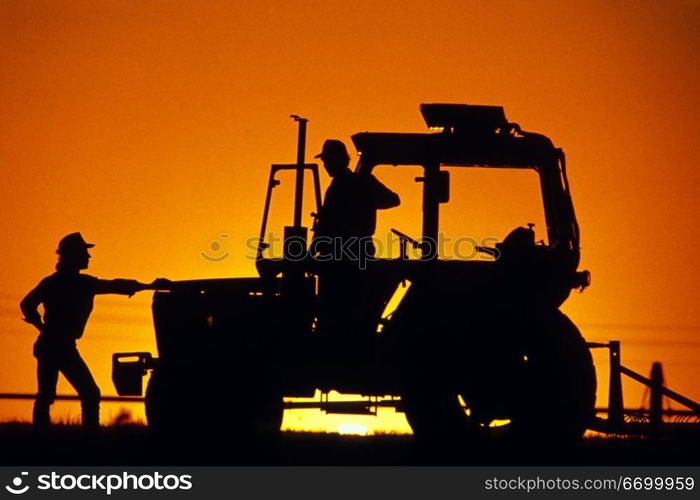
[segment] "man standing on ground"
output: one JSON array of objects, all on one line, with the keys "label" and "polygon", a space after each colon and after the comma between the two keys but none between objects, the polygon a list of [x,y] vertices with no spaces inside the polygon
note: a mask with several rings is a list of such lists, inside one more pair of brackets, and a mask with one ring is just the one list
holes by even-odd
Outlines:
[{"label": "man standing on ground", "polygon": [[[168,288],[170,284],[169,280],[161,278],[147,284],[125,279],[103,280],[80,272],[88,267],[90,256],[87,250],[95,245],[85,242],[80,233],[71,233],[60,240],[57,252],[59,257],[55,273],[43,279],[22,301],[20,305],[25,321],[36,327],[40,333],[34,345],[34,355],[37,359],[38,390],[33,409],[33,423],[36,430],[47,430],[50,425],[50,407],[55,398],[58,373],[62,373],[78,393],[81,403],[83,429],[94,431],[99,430],[99,415],[100,391],[88,367],[77,350],[76,342],[82,335],[93,306],[94,296],[98,294],[122,294],[131,296],[138,291],[147,289]],[[42,318],[37,309],[43,303],[44,313]]]}]

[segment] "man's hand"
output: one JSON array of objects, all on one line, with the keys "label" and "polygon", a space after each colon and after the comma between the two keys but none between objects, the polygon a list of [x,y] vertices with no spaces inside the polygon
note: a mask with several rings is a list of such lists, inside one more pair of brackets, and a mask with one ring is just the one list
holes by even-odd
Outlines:
[{"label": "man's hand", "polygon": [[168,279],[164,278],[156,278],[148,287],[157,290],[168,290],[172,288],[172,281]]}]

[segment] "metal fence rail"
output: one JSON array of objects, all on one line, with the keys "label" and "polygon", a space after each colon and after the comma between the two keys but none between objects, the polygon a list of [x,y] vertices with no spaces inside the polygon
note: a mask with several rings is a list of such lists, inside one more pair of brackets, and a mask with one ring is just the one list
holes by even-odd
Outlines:
[{"label": "metal fence rail", "polygon": [[[144,402],[146,398],[140,397],[107,396],[101,396],[101,401],[106,402]],[[0,399],[30,400],[34,400],[36,396],[35,394],[21,393],[0,393]],[[79,401],[81,399],[76,395],[56,395],[55,400]]]}]

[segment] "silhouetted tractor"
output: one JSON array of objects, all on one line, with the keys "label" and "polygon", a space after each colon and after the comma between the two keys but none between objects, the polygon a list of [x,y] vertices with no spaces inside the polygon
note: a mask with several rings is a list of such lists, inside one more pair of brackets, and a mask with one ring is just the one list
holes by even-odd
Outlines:
[{"label": "silhouetted tractor", "polygon": [[[299,117],[299,144],[296,164],[271,166],[257,259],[260,277],[175,281],[171,290],[154,293],[153,314],[158,352],[157,360],[147,353],[117,353],[113,360],[113,377],[120,395],[141,395],[141,377],[151,369],[145,400],[148,423],[154,430],[229,429],[250,433],[280,429],[284,409],[296,403],[282,399],[321,396],[316,407],[337,413],[370,413],[379,406],[393,406],[404,413],[416,437],[435,438],[486,432],[498,420],[515,436],[547,436],[563,442],[580,438],[594,416],[596,377],[590,352],[577,328],[559,309],[573,289],[584,289],[591,279],[587,271],[579,271],[579,232],[567,179],[564,153],[545,136],[524,131],[508,122],[501,107],[439,104],[423,104],[420,109],[428,127],[441,130],[427,133],[360,133],[351,137],[360,157],[355,172],[370,173],[379,165],[422,166],[422,235],[418,240],[394,230],[401,242],[401,256],[370,260],[359,281],[363,307],[348,309],[347,324],[356,329],[356,342],[338,343],[320,320],[324,303],[334,302],[319,286],[333,262],[321,262],[306,255],[308,230],[302,223],[304,175],[312,175],[317,209],[321,202],[318,166],[305,163],[306,120]],[[538,173],[548,240],[536,243],[532,227],[518,227],[494,247],[478,247],[487,257],[462,260],[442,258],[437,250],[441,204],[450,202],[449,167],[531,169]],[[265,237],[272,194],[280,171],[295,172],[294,224],[285,228],[283,257],[271,258]],[[332,402],[326,396],[331,391],[362,396],[358,402]],[[404,295],[391,314],[385,310],[394,294],[403,287]],[[407,247],[416,248],[420,256],[409,259]]]}]

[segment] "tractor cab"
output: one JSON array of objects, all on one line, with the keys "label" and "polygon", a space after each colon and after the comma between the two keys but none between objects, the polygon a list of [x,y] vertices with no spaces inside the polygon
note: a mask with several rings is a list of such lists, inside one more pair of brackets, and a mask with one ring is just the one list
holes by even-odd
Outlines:
[{"label": "tractor cab", "polygon": [[[389,166],[394,168],[393,179],[402,175],[401,171],[421,185],[420,200],[404,198],[403,205],[420,203],[420,211],[413,212],[420,221],[419,236],[405,234],[402,227],[391,227],[391,233],[374,235],[380,239],[388,236],[398,240],[399,252],[391,251],[391,243],[385,239],[376,259],[370,259],[369,266],[383,285],[417,279],[437,282],[441,288],[450,290],[446,283],[456,280],[463,285],[485,274],[482,268],[494,267],[504,272],[496,273],[500,280],[489,279],[492,286],[507,286],[507,276],[520,285],[527,281],[531,286],[529,292],[521,286],[523,294],[556,308],[566,299],[573,288],[585,288],[591,279],[586,271],[579,272],[579,231],[568,185],[564,152],[543,135],[524,131],[515,123],[508,122],[502,107],[453,104],[422,104],[420,110],[430,133],[358,133],[351,138],[360,158],[355,168],[356,175],[379,175]],[[304,181],[304,174],[311,173],[317,213],[321,204],[319,169],[315,164],[305,164],[303,157],[306,122],[301,118],[297,165],[272,165],[259,241],[257,267],[262,276],[296,276],[317,274],[324,266],[305,253],[308,243],[308,227],[301,225]],[[471,238],[471,251],[466,257],[458,240],[470,237],[469,228],[475,220],[463,221],[458,213],[441,222],[442,208],[463,203],[484,188],[478,185],[453,185],[469,171],[498,170],[498,182],[490,181],[494,189],[508,186],[511,173],[534,176],[533,191],[529,196],[539,198],[541,221],[539,229],[541,238],[537,242],[530,214],[499,240],[485,228],[479,238]],[[294,224],[284,228],[283,257],[275,259],[264,256],[269,243],[265,241],[273,189],[280,183],[275,176],[282,170],[296,170]],[[476,217],[491,222],[494,218],[486,206]],[[451,240],[445,242],[445,225],[451,226]],[[378,280],[367,280],[374,290]],[[445,246],[451,244],[452,251],[444,252]],[[417,257],[418,262],[412,262],[411,256]],[[486,283],[475,281],[482,288]]]},{"label": "tractor cab", "polygon": [[[508,122],[502,107],[441,104],[423,104],[420,109],[426,124],[434,133],[360,133],[353,136],[353,142],[360,156],[356,171],[371,173],[386,165],[400,167],[421,166],[423,174],[415,179],[422,184],[422,233],[418,241],[404,238],[397,230],[400,239],[420,250],[420,260],[429,261],[441,258],[439,248],[445,230],[441,220],[441,207],[460,197],[468,197],[484,188],[478,185],[462,186],[451,185],[458,176],[467,170],[498,169],[502,186],[508,185],[511,173],[535,173],[540,195],[545,233],[536,246],[533,226],[525,220],[501,241],[477,241],[474,250],[507,263],[519,262],[523,266],[546,266],[537,271],[542,276],[547,274],[547,298],[556,308],[565,300],[572,288],[584,288],[590,280],[587,272],[577,272],[580,257],[579,246],[579,231],[569,190],[564,153],[544,135],[522,131],[517,124]],[[468,234],[470,221],[464,221],[461,234],[452,235],[459,237]],[[483,219],[489,219],[489,213],[482,213]],[[516,204],[514,199],[506,204]]]}]

